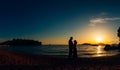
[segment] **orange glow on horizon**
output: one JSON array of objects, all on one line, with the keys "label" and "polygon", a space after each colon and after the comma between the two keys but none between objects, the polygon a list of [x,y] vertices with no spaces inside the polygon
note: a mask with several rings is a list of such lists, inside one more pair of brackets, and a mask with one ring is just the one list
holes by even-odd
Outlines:
[{"label": "orange glow on horizon", "polygon": [[[112,42],[109,38],[99,37],[101,36],[95,37],[93,35],[93,37],[79,38],[80,37],[76,38],[78,39],[74,38],[76,41],[77,39],[78,44],[88,43],[93,44],[105,43],[103,44],[110,44],[117,43],[117,40],[115,39],[112,40],[115,42]],[[43,44],[61,44],[68,45],[68,40],[70,39],[65,38],[67,39],[61,40],[57,39],[59,40],[52,40],[46,41],[42,41]],[[74,41],[75,40],[73,40],[73,41]]]},{"label": "orange glow on horizon", "polygon": [[[80,33],[77,31],[78,32],[74,34],[76,35],[72,34],[74,35],[70,35],[73,36],[73,41],[76,40],[77,40],[78,44],[88,43],[93,44],[97,44],[101,43],[108,44],[117,44],[119,41],[117,36],[114,35],[117,33],[111,34],[113,33],[103,30],[89,30],[91,29],[87,30],[84,29],[84,31]],[[68,45],[68,41],[70,36],[63,37],[65,36],[61,36],[59,37],[51,37],[50,39],[42,40],[42,43],[45,44],[63,44]]]}]

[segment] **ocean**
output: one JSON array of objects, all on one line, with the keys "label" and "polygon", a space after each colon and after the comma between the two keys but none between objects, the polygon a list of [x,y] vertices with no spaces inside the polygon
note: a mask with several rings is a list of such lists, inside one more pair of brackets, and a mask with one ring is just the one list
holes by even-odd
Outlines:
[{"label": "ocean", "polygon": [[[69,50],[67,45],[45,45],[41,46],[22,46],[16,47],[18,46],[14,47],[16,46],[2,46],[1,45],[0,50],[2,50],[17,51],[18,52],[31,54],[44,55],[61,55],[68,56],[68,50]],[[98,57],[107,56],[111,56],[116,55],[120,53],[118,50],[106,51],[104,49],[105,46],[97,46],[83,45],[78,45],[77,47],[77,51],[78,57]]]}]

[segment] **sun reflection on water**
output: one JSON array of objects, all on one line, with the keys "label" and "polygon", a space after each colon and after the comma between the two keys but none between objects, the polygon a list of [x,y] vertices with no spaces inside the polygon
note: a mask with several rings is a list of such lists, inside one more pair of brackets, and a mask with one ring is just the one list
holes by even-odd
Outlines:
[{"label": "sun reflection on water", "polygon": [[97,48],[97,56],[103,56],[101,54],[102,52],[101,47],[103,47],[99,45]]}]

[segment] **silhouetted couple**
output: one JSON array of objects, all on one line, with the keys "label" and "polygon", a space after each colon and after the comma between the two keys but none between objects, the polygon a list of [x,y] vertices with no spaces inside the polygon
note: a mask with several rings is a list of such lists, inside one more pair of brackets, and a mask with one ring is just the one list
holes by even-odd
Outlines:
[{"label": "silhouetted couple", "polygon": [[72,42],[73,38],[74,37],[70,37],[69,42],[69,57],[71,57],[76,58],[77,56],[77,50],[76,45],[77,47],[77,41],[75,39],[73,44],[73,40]]}]

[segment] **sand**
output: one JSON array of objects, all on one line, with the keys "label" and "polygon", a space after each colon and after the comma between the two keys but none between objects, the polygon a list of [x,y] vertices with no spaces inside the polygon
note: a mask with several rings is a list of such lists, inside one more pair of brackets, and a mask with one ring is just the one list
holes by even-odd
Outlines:
[{"label": "sand", "polygon": [[120,55],[106,57],[102,57],[86,58],[69,58],[66,56],[54,56],[50,55],[52,56],[48,55],[33,55],[17,52],[2,50],[0,50],[0,65],[3,66],[3,65],[6,66],[26,66],[30,67],[32,66],[36,66],[41,70],[120,70]]}]

